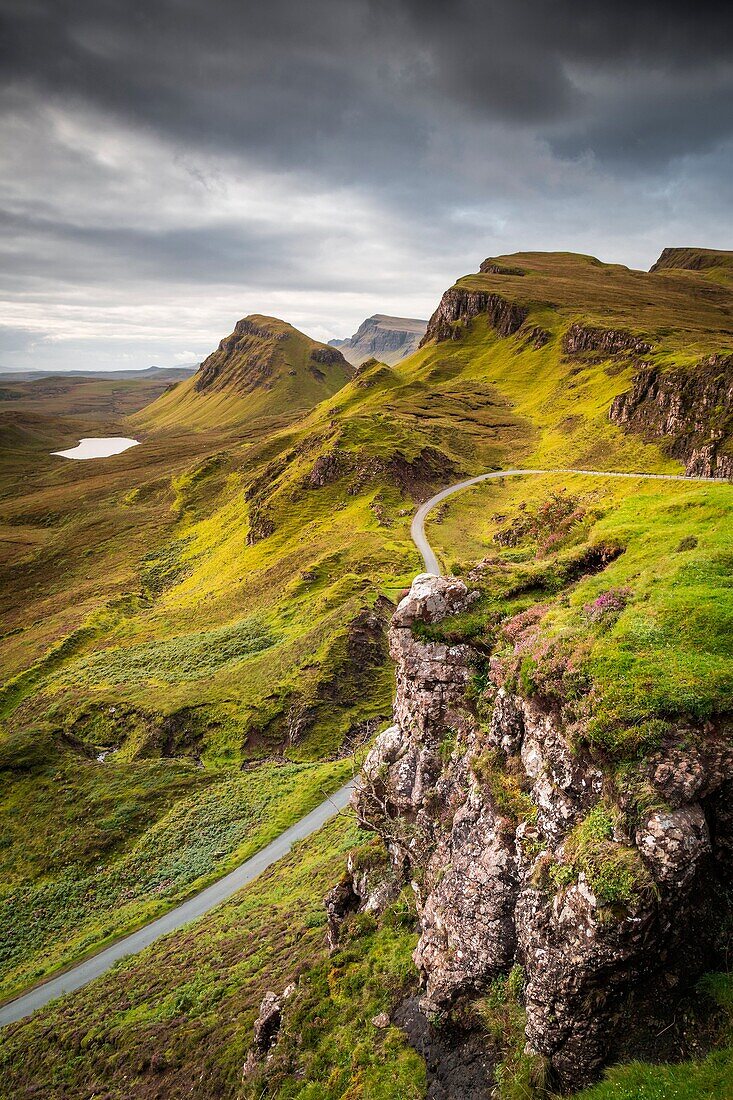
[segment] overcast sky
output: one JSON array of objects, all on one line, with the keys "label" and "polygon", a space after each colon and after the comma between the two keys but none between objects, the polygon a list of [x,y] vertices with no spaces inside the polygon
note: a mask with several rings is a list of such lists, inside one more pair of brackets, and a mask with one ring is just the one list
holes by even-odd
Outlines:
[{"label": "overcast sky", "polygon": [[248,312],[281,316],[319,339],[348,335],[374,311],[428,317],[444,288],[488,256],[526,249],[582,251],[636,267],[648,267],[665,245],[733,247],[733,4],[629,0],[90,0],[0,0],[5,25],[0,36],[0,220],[2,224],[0,367],[79,368],[139,367],[197,362]]}]

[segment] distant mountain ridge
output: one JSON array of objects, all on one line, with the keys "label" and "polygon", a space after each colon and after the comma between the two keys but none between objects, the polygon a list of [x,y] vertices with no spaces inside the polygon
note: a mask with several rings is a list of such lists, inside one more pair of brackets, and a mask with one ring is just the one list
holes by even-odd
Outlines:
[{"label": "distant mountain ridge", "polygon": [[188,377],[198,369],[198,363],[178,366],[166,367],[153,365],[147,368],[133,369],[92,370],[72,369],[67,370],[51,369],[0,368],[0,377],[4,377],[7,381],[30,381],[58,377],[90,378],[96,380],[132,380],[165,377],[173,381]]},{"label": "distant mountain ridge", "polygon": [[427,320],[392,316],[377,314],[365,320],[353,336],[344,340],[330,340],[329,345],[340,350],[350,364],[357,366],[373,357],[389,365],[393,365],[416,350],[427,328]]}]

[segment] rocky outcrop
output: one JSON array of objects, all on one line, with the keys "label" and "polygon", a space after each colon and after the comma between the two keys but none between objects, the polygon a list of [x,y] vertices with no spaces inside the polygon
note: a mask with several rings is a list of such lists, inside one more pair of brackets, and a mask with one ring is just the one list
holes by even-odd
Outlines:
[{"label": "rocky outcrop", "polygon": [[503,337],[510,336],[518,330],[528,315],[527,309],[519,304],[510,302],[498,294],[481,290],[472,290],[461,287],[454,287],[445,292],[438,307],[431,317],[425,334],[419,345],[421,347],[428,343],[460,338],[467,323],[473,318],[480,315],[486,315],[491,326]]},{"label": "rocky outcrop", "polygon": [[337,348],[352,365],[360,366],[372,358],[392,366],[416,350],[420,340],[426,331],[427,321],[420,319],[396,317],[378,314],[365,320],[351,338],[343,340],[333,340],[329,342],[332,347]]},{"label": "rocky outcrop", "polygon": [[290,983],[280,995],[272,991],[266,993],[261,1003],[259,1013],[253,1027],[253,1041],[243,1068],[242,1076],[244,1081],[256,1071],[276,1044],[282,1023],[284,1005],[294,994],[296,987]]},{"label": "rocky outcrop", "polygon": [[364,912],[376,915],[383,913],[388,904],[394,900],[401,886],[400,881],[382,861],[378,859],[363,865],[357,864],[351,852],[347,861],[347,870],[341,880],[327,895],[324,903],[327,916],[327,941],[330,951],[335,951],[338,947],[344,923],[351,914]]},{"label": "rocky outcrop", "polygon": [[646,367],[633,378],[632,390],[615,397],[609,412],[610,421],[651,440],[660,440],[667,453],[684,461],[688,475],[711,477],[733,477],[733,355],[714,355],[700,361],[694,368],[663,371],[656,367]]},{"label": "rocky outcrop", "polygon": [[485,274],[508,276],[525,276],[525,270],[518,267],[506,265],[492,258],[486,258],[480,265],[479,272]]},{"label": "rocky outcrop", "polygon": [[304,484],[309,488],[322,488],[333,483],[338,480],[351,470],[353,466],[353,455],[348,451],[338,446],[332,448],[318,455],[310,470],[304,479]]},{"label": "rocky outcrop", "polygon": [[716,891],[730,868],[733,816],[725,802],[733,781],[733,756],[728,737],[709,728],[683,731],[671,747],[651,759],[643,776],[648,796],[639,806],[617,795],[561,708],[507,691],[499,663],[491,664],[491,686],[483,688],[481,720],[476,715],[474,675],[482,656],[465,644],[452,645],[430,639],[430,627],[448,615],[468,608],[473,598],[459,579],[421,575],[397,609],[390,632],[390,651],[396,664],[397,687],[393,725],[380,735],[366,760],[354,803],[360,821],[382,837],[396,875],[411,883],[417,900],[420,936],[414,957],[423,984],[422,1010],[431,1019],[449,1016],[483,993],[494,979],[517,964],[524,967],[527,1049],[546,1060],[558,1088],[575,1089],[595,1078],[618,1029],[631,1024],[635,993],[644,982],[661,981],[669,990],[693,976],[710,959],[715,935]]},{"label": "rocky outcrop", "polygon": [[540,326],[533,326],[526,334],[524,342],[524,347],[531,347],[538,350],[545,346],[551,340],[551,334],[546,330]]},{"label": "rocky outcrop", "polygon": [[577,323],[572,324],[565,334],[562,341],[563,352],[570,357],[590,353],[594,353],[603,358],[619,355],[644,356],[650,352],[651,344],[625,330],[613,329],[603,329]]},{"label": "rocky outcrop", "polygon": [[324,346],[315,348],[311,353],[310,358],[313,362],[321,364],[330,365],[338,364],[345,365],[345,360],[343,354],[334,347]]},{"label": "rocky outcrop", "polygon": [[255,500],[251,500],[248,507],[248,520],[247,545],[254,545],[273,534],[275,530],[275,523],[266,506]]},{"label": "rocky outcrop", "polygon": [[319,489],[348,476],[352,477],[348,490],[349,495],[356,495],[371,483],[390,483],[417,500],[425,500],[431,493],[435,485],[449,482],[456,471],[455,464],[442,451],[426,445],[410,459],[398,449],[388,456],[368,454],[362,451],[351,451],[337,444],[318,456],[302,482],[307,489]]}]

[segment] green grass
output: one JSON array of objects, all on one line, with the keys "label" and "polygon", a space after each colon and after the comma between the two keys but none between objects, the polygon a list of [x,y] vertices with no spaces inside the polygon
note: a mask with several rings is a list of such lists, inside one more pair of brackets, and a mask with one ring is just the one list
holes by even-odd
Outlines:
[{"label": "green grass", "polygon": [[375,1012],[389,1010],[415,976],[409,959],[415,940],[411,910],[404,899],[399,900],[376,929],[373,922],[355,922],[337,956],[327,959],[323,897],[341,873],[347,852],[367,839],[344,817],[334,821],[214,912],[127,961],[70,1000],[61,1001],[0,1033],[0,1097],[17,1100],[39,1095],[52,1100],[95,1094],[102,1080],[108,1098],[165,1096],[167,1100],[191,1096],[193,1066],[195,1085],[203,1096],[250,1096],[240,1077],[260,1001],[266,989],[282,990],[291,980],[299,981],[280,1059],[273,1068],[272,1089],[264,1095],[306,1098],[348,1096],[356,1100],[399,1097],[410,1100],[424,1096],[424,1066],[396,1029],[378,1030],[369,1023]]},{"label": "green grass", "polygon": [[627,1066],[616,1068],[608,1073],[603,1083],[592,1089],[577,1095],[585,1100],[699,1100],[704,1097],[708,1100],[725,1100],[733,1094],[733,1049],[728,1048],[713,1052],[702,1060],[658,1067],[642,1063],[633,1063]]},{"label": "green grass", "polygon": [[504,1054],[495,1071],[496,1082],[494,1092],[496,1100],[534,1100],[546,1094],[543,1087],[544,1065],[542,1058],[527,1053],[525,1035],[526,1014],[523,1005],[524,973],[520,965],[514,965],[508,974],[497,979],[492,983],[486,995],[475,1003],[474,1009],[492,1044]]},{"label": "green grass", "polygon": [[[490,558],[481,583],[486,593],[477,609],[437,627],[443,636],[472,638],[495,650],[528,692],[539,692],[565,699],[578,692],[588,698],[587,739],[599,752],[622,761],[654,748],[670,722],[684,717],[694,722],[724,718],[733,711],[733,535],[730,520],[733,509],[733,486],[673,483],[651,488],[648,483],[600,481],[569,475],[562,480],[574,497],[588,505],[588,512],[550,553],[541,552],[533,535],[505,550],[492,539],[514,517],[524,516],[517,503],[539,508],[557,488],[554,477],[534,477],[498,486],[478,486],[452,502],[445,521],[429,524],[429,536],[464,559],[468,550]],[[509,617],[534,605],[540,608],[535,642],[526,634],[517,656],[503,632]],[[567,564],[582,560],[585,547],[601,545],[624,548],[601,572],[576,579]],[[586,609],[606,593],[627,593],[622,611],[595,619]],[[470,518],[471,538],[467,545],[460,543],[464,509]]]},{"label": "green grass", "polygon": [[176,902],[246,859],[310,810],[350,774],[350,762],[318,765],[264,765],[244,774],[202,774],[190,765],[153,761],[125,764],[70,761],[62,757],[53,769],[8,783],[0,815],[0,850],[4,859],[4,886],[0,894],[0,996],[17,990],[170,908]]},{"label": "green grass", "polygon": [[65,671],[65,676],[75,681],[93,681],[113,684],[151,680],[169,682],[205,678],[229,663],[239,661],[272,645],[274,640],[266,624],[254,618],[249,618],[213,630],[190,633],[161,641],[144,643],[136,646],[103,649],[69,666]]},{"label": "green grass", "polygon": [[[0,398],[0,446],[7,461],[0,477],[0,654],[5,724],[0,753],[8,778],[3,833],[15,841],[0,850],[20,913],[11,981],[72,956],[116,921],[136,920],[191,888],[210,861],[220,870],[254,836],[298,807],[286,768],[330,759],[389,714],[393,675],[379,629],[367,645],[355,624],[382,615],[421,566],[408,532],[416,501],[464,474],[517,464],[679,472],[676,461],[608,422],[609,402],[628,387],[637,365],[629,359],[566,358],[561,337],[572,320],[625,327],[652,336],[651,363],[683,367],[729,346],[730,287],[721,274],[672,270],[650,276],[582,257],[527,255],[506,262],[527,275],[470,276],[466,282],[522,301],[551,338],[538,351],[520,334],[501,340],[480,317],[457,340],[426,347],[391,369],[377,364],[341,387],[306,373],[311,343],[285,325],[281,344],[292,363],[269,392],[194,394],[188,381],[138,415],[134,393],[97,385],[84,407],[75,393]],[[460,621],[440,628],[509,656],[502,620],[542,605],[542,652],[527,651],[514,674],[524,689],[577,694],[593,686],[588,742],[628,780],[628,768],[660,740],[674,717],[723,717],[731,703],[730,488],[566,480],[584,515],[541,513],[558,488],[558,477],[484,485],[450,501],[428,524],[439,554],[464,573],[481,557],[492,557],[482,602]],[[201,1066],[210,1094],[236,1095],[249,1028],[264,987],[315,965],[313,1013],[325,975],[319,898],[340,874],[343,837],[335,827],[309,849],[306,875],[293,860],[238,906],[247,928],[225,926],[223,915],[159,948],[149,974],[136,962],[75,999],[73,1018],[62,1006],[18,1030],[34,1054],[34,1082],[45,1096],[155,1094],[162,1071],[171,1096],[189,1094],[191,1065]],[[390,1032],[350,1061],[362,1009],[370,1008],[375,990],[323,1006],[323,1026],[312,1034],[308,1065],[334,1068],[333,1088],[357,1097],[420,1069]],[[61,428],[72,440],[84,434],[135,434],[143,444],[105,463],[62,463],[48,455]],[[382,954],[403,975],[408,940],[366,928],[353,965],[365,983]],[[278,799],[279,819],[240,765],[285,755],[291,765],[261,772]],[[584,549],[601,542],[625,549],[602,573],[582,578]],[[46,926],[45,960],[32,930],[35,897],[53,899],[59,927]],[[617,616],[592,619],[585,609],[606,591],[632,593]],[[13,1097],[31,1088],[8,1033],[5,1072]],[[524,499],[534,518],[515,546],[492,540],[518,516]],[[313,487],[314,466],[336,452],[348,459],[321,487]],[[522,791],[503,787],[507,812],[523,816]],[[109,745],[117,751],[103,767],[86,755]],[[136,875],[143,890],[125,901],[126,882]],[[271,524],[272,534],[257,540],[257,517]],[[315,1071],[293,1087],[317,1090]],[[480,696],[485,670],[477,667],[474,686]]]},{"label": "green grass", "polygon": [[[726,1045],[697,1060],[672,1064],[652,1065],[640,1062],[614,1067],[607,1071],[602,1082],[592,1088],[577,1094],[577,1100],[701,1100],[727,1100],[733,1093],[733,1047]],[[724,1015],[723,1040],[729,1042],[733,1023],[733,976],[721,974],[707,975],[700,984]]]},{"label": "green grass", "polygon": [[293,1004],[289,1006],[274,1056],[264,1069],[249,1082],[244,1094],[249,1097],[289,1100],[337,1100],[347,1095],[375,1100],[418,1100],[425,1095],[426,1075],[423,1061],[408,1045],[404,1035],[399,1028],[376,1029],[372,1018],[395,1007],[415,984],[415,972],[411,957],[415,944],[413,904],[403,896],[378,923],[366,913],[353,919],[336,955],[312,968],[302,977]]},{"label": "green grass", "polygon": [[562,863],[549,866],[548,873],[552,887],[557,890],[577,880],[579,874],[584,874],[589,887],[607,913],[622,912],[644,891],[651,889],[651,881],[636,849],[613,841],[615,816],[618,812],[615,806],[599,801],[584,819],[571,831],[565,843]]}]

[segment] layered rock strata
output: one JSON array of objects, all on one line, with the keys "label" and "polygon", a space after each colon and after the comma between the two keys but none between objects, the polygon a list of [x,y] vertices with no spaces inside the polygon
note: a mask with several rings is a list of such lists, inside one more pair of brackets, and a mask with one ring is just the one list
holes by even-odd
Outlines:
[{"label": "layered rock strata", "polygon": [[528,315],[527,309],[502,297],[496,293],[480,290],[471,290],[461,287],[454,287],[444,293],[437,308],[429,320],[426,332],[419,346],[421,347],[430,342],[439,342],[451,339],[459,339],[462,334],[463,326],[476,316],[486,315],[491,326],[503,337],[510,336],[518,330]]}]

